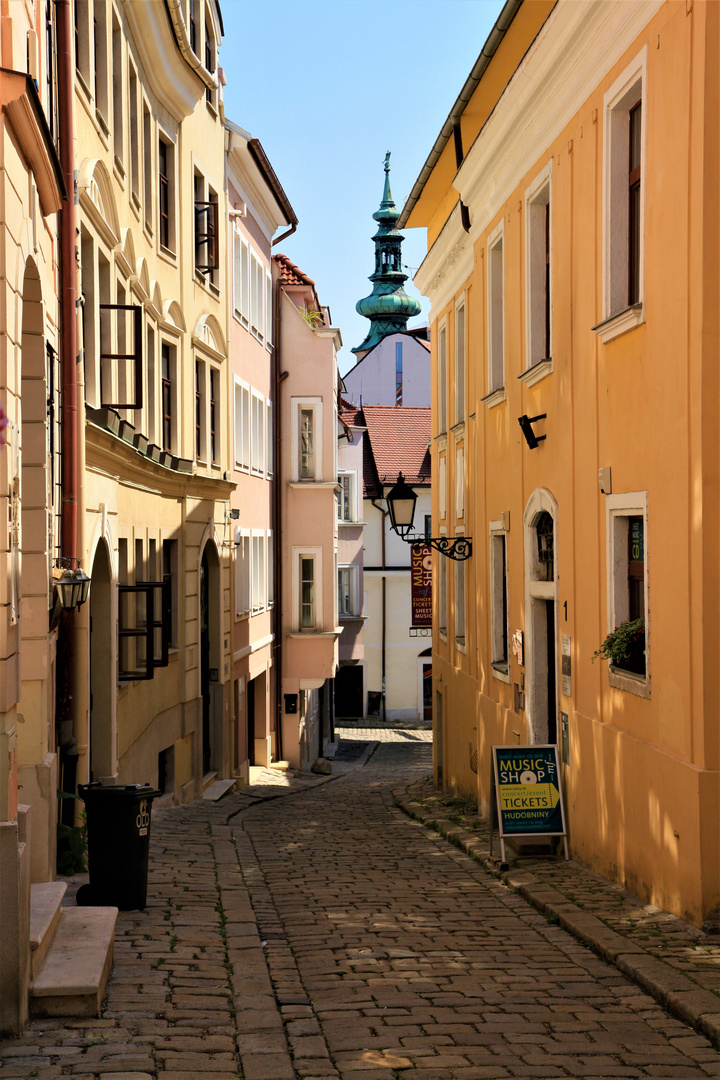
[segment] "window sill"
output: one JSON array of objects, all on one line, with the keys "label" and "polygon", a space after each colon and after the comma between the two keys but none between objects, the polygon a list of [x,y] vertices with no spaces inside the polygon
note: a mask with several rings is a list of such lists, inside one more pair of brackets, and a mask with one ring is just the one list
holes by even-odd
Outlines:
[{"label": "window sill", "polygon": [[344,519],[337,519],[338,526],[351,527],[361,527],[367,524],[363,521],[359,521]]},{"label": "window sill", "polygon": [[592,327],[593,331],[599,336],[604,345],[625,333],[644,323],[644,306],[642,301],[614,314],[607,319]]},{"label": "window sill", "polygon": [[493,390],[482,398],[481,401],[490,409],[500,404],[506,400],[506,388],[503,386]]},{"label": "window sill", "polygon": [[440,639],[446,643],[447,643],[447,629],[445,628],[439,628],[439,633]]},{"label": "window sill", "polygon": [[288,486],[295,489],[316,489],[320,488],[332,490],[334,494],[338,486],[335,481],[324,481],[312,479],[301,480],[289,481]]},{"label": "window sill", "polygon": [[530,388],[552,373],[554,369],[552,358],[546,358],[538,361],[519,375],[517,378],[523,382]]},{"label": "window sill", "polygon": [[339,614],[339,620],[341,624],[349,623],[354,622],[367,622],[367,616],[351,614]]},{"label": "window sill", "polygon": [[456,650],[466,655],[466,640],[465,636],[460,637],[456,635],[455,640],[455,644]]},{"label": "window sill", "polygon": [[101,110],[96,107],[96,111],[95,113],[97,122],[102,132],[106,138],[110,135],[110,128]]},{"label": "window sill", "polygon": [[464,438],[465,430],[465,420],[464,418],[455,423],[451,430],[454,436],[456,442]]},{"label": "window sill", "polygon": [[510,668],[508,663],[492,663],[491,668],[493,677],[508,684],[510,683]]},{"label": "window sill", "polygon": [[114,172],[118,181],[124,189],[124,184],[126,176],[126,171],[123,163],[120,157],[116,153],[113,160],[114,168]]},{"label": "window sill", "polygon": [[158,246],[158,254],[160,258],[177,268],[178,262],[177,254],[160,243]]},{"label": "window sill", "polygon": [[650,679],[648,675],[637,675],[614,666],[611,663],[608,667],[609,683],[611,687],[631,693],[642,698],[649,699],[651,695],[650,690]]}]

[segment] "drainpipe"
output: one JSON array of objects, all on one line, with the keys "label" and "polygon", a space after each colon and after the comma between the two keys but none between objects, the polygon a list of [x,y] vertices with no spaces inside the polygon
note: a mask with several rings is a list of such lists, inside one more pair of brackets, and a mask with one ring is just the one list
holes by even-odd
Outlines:
[{"label": "drainpipe", "polygon": [[281,494],[280,420],[281,416],[280,388],[282,382],[287,376],[287,372],[280,373],[280,306],[282,295],[280,278],[278,273],[274,289],[275,309],[273,319],[274,346],[271,356],[271,383],[274,387],[274,416],[275,420],[274,443],[274,488],[272,504],[272,524],[275,547],[275,557],[273,562],[274,584],[274,607],[273,611],[274,655],[276,694],[276,748],[277,760],[283,760],[282,749],[282,622],[281,618],[283,602],[282,593],[281,539],[282,535]]},{"label": "drainpipe", "polygon": [[[76,203],[77,191],[75,179],[73,106],[75,73],[73,51],[74,33],[71,0],[57,0],[58,96],[59,144],[61,168],[68,196],[60,211],[60,289],[62,395],[61,404],[61,456],[62,498],[60,551],[65,558],[78,558],[78,421],[76,376],[77,358],[76,272]],[[58,701],[60,721],[58,739],[61,756],[65,789],[74,793],[76,780],[76,739],[74,731],[75,649],[75,616],[65,617],[61,632],[61,684]],[[72,821],[72,804],[68,799],[66,812]]]},{"label": "drainpipe", "polygon": [[[382,597],[381,640],[381,662],[382,684],[382,715],[383,723],[386,723],[386,699],[385,695],[386,687],[386,578],[384,573],[381,580]],[[383,571],[385,570],[386,560],[385,525],[385,521],[388,511],[384,509],[374,499],[370,502],[381,512],[381,563]]]}]

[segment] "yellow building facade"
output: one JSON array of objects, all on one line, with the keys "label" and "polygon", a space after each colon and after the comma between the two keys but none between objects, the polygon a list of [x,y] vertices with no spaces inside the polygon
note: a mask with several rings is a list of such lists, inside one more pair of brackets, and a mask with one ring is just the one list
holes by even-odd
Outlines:
[{"label": "yellow building facade", "polygon": [[[718,803],[720,799],[718,551],[718,171],[717,78],[720,42],[719,6],[688,0],[572,3],[507,3],[414,188],[398,225],[428,227],[428,253],[414,281],[432,301],[433,407],[433,535],[471,535],[474,555],[463,565],[436,556],[433,641],[436,782],[451,790],[476,794],[485,812],[490,798],[490,746],[558,742],[572,854],[642,897],[697,924],[716,919],[720,902]],[[631,622],[636,634],[628,656],[592,660],[609,632]]]}]

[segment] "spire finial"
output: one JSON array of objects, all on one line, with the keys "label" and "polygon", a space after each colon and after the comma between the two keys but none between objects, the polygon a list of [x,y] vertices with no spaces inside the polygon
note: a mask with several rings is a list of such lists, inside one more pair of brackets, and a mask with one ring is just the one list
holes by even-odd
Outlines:
[{"label": "spire finial", "polygon": [[390,172],[390,158],[392,152],[388,151],[385,156],[384,163],[384,170],[386,174]]}]

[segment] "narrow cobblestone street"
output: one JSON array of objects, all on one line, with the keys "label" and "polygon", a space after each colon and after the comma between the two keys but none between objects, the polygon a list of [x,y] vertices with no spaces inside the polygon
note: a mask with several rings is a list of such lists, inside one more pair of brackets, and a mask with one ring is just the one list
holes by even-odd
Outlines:
[{"label": "narrow cobblestone street", "polygon": [[653,999],[448,842],[409,818],[393,804],[393,789],[428,775],[432,759],[427,731],[411,731],[361,746],[365,733],[353,733],[331,779],[307,778],[286,789],[271,784],[212,803],[199,802],[154,814],[148,909],[119,915],[114,968],[101,1020],[32,1021],[22,1039],[0,1042],[0,1078],[23,1077],[131,1080],[229,1080],[292,1080],[296,1077],[350,1080],[474,1080],[511,1077],[677,1078],[720,1076],[720,1055],[703,1036],[667,1014]]}]

